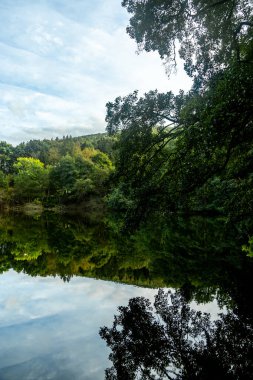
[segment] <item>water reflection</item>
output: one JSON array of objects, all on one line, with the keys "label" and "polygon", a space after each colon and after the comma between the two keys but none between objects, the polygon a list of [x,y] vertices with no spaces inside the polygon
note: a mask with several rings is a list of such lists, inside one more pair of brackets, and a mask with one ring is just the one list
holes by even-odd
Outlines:
[{"label": "water reflection", "polygon": [[131,299],[127,307],[119,306],[119,314],[115,316],[112,328],[104,327],[100,329],[100,334],[112,351],[109,357],[114,366],[107,369],[105,378],[109,380],[138,379],[211,379],[251,379],[253,375],[253,332],[251,316],[246,317],[229,310],[225,314],[220,314],[219,319],[211,321],[209,314],[198,312],[192,309],[187,303],[179,291],[175,293],[158,290],[153,309],[149,300],[141,297]]},{"label": "water reflection", "polygon": [[34,277],[9,271],[0,277],[0,334],[1,338],[0,351],[0,380],[43,380],[48,379],[59,380],[63,379],[68,380],[100,380],[104,378],[104,370],[109,364],[107,358],[108,352],[98,334],[99,328],[104,323],[109,324],[118,304],[127,304],[129,298],[136,296],[144,296],[152,299],[155,291],[151,289],[140,288],[85,278],[73,278],[70,283],[65,283],[58,278],[46,277]]},{"label": "water reflection", "polygon": [[[202,368],[199,362],[207,360],[206,367],[219,368],[228,368],[228,357],[232,357],[237,349],[239,361],[242,350],[249,356],[248,342],[252,337],[252,317],[253,259],[247,256],[247,245],[252,235],[252,221],[229,224],[222,218],[205,218],[198,216],[186,218],[175,216],[167,219],[157,216],[143,224],[136,232],[121,234],[116,221],[105,216],[94,219],[87,216],[83,219],[71,218],[60,215],[47,214],[37,219],[20,215],[0,215],[0,283],[1,311],[0,330],[3,344],[0,350],[0,379],[100,379],[104,378],[104,368],[109,367],[103,341],[98,336],[99,327],[110,325],[117,306],[126,304],[131,297],[151,297],[156,293],[152,288],[172,288],[180,290],[181,302],[206,303],[215,300],[219,307],[228,309],[227,317],[222,318],[220,324],[213,324],[206,318],[181,313],[181,325],[187,327],[193,317],[198,320],[195,336],[201,336],[203,341],[199,348],[187,343],[190,354],[185,356],[186,362],[176,357],[174,362],[168,351],[172,344],[161,335],[161,330],[151,317],[143,318],[149,305],[137,298],[134,311],[129,317],[132,324],[128,330],[134,338],[146,339],[140,349],[132,342],[130,351],[123,350],[129,361],[132,373],[124,375],[124,357],[118,358],[117,341],[115,337],[108,341],[111,329],[104,329],[102,334],[115,354],[113,370],[107,371],[108,378],[129,379],[138,377],[132,362],[151,369],[146,378],[153,379],[154,370],[160,378],[171,376],[162,371],[168,368],[168,358],[174,369],[184,367],[190,360],[195,367]],[[165,361],[160,367],[152,367],[152,361],[158,362],[147,347],[153,347]],[[198,375],[193,371],[191,377],[177,373],[177,378],[207,378],[203,371]],[[223,349],[234,336],[234,352]],[[141,320],[152,324],[142,329]],[[120,366],[123,374],[117,374],[116,361]],[[238,378],[251,378],[242,371]],[[143,287],[124,286],[119,283],[138,285]],[[139,330],[133,331],[133,320]],[[216,361],[221,355],[226,362]],[[179,314],[175,308],[174,318]],[[235,332],[241,334],[237,340]],[[151,355],[144,359],[144,353]],[[109,280],[115,283],[100,281]]]},{"label": "water reflection", "polygon": [[189,298],[195,297],[200,301],[210,301],[217,288],[230,286],[232,279],[237,279],[240,274],[250,273],[252,260],[242,251],[242,247],[247,241],[251,226],[243,225],[227,225],[223,219],[195,217],[189,218],[172,217],[165,220],[154,219],[149,221],[138,230],[130,235],[123,235],[119,233],[111,221],[107,219],[102,219],[96,222],[68,219],[55,215],[48,215],[38,220],[22,216],[5,215],[0,218],[0,247],[1,251],[0,266],[1,273],[12,268],[18,272],[22,271],[33,276],[59,275],[63,280],[68,280],[74,275],[99,278],[144,286],[157,287],[167,286],[176,288],[183,287]]}]

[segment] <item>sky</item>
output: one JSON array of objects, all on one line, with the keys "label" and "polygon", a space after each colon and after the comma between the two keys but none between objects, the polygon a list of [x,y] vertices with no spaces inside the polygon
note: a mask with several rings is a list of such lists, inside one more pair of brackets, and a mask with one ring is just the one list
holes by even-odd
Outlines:
[{"label": "sky", "polygon": [[[118,314],[117,309],[119,305],[126,306],[131,297],[141,297],[149,298],[152,304],[158,290],[80,277],[74,277],[68,282],[64,282],[58,277],[33,277],[10,270],[0,275],[0,330],[1,340],[4,344],[0,345],[0,379],[26,379],[81,380],[99,380],[104,378],[104,369],[112,365],[107,359],[110,352],[105,343],[99,336],[98,332],[101,326],[112,326],[114,314]],[[216,320],[219,310],[216,301],[208,304],[192,305],[194,309],[210,313]]]},{"label": "sky", "polygon": [[105,325],[111,326],[119,305],[127,305],[130,297],[143,296],[154,300],[155,289],[140,288],[116,283],[80,277],[73,277],[69,283],[62,280],[58,277],[32,277],[22,273],[18,274],[12,270],[0,276],[0,328],[1,342],[5,342],[0,347],[0,379],[18,379],[89,380],[99,380],[104,379],[104,369],[112,365],[108,360],[109,351],[99,335],[99,328]]},{"label": "sky", "polygon": [[127,35],[125,30],[129,20],[129,15],[121,5],[121,0],[0,0],[0,140],[16,145],[21,142],[33,139],[54,138],[68,135],[77,136],[105,131],[106,102],[114,100],[118,96],[124,96],[138,89],[140,94],[156,89],[162,92],[171,91],[177,93],[181,87],[186,90],[190,88],[191,82],[179,63],[177,75],[168,79],[163,65],[157,52],[136,54],[137,44]]}]

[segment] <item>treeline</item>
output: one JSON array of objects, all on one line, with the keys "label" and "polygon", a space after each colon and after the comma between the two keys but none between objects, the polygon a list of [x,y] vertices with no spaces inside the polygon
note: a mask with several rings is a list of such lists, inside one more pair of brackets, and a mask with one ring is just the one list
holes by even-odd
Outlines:
[{"label": "treeline", "polygon": [[[71,218],[53,213],[46,213],[39,219],[21,214],[0,215],[0,243],[1,247],[0,264],[0,273],[7,271],[11,268],[18,272],[26,273],[32,276],[54,276],[58,275],[65,280],[69,280],[73,276],[83,276],[138,285],[148,287],[170,287],[182,289],[188,300],[194,299],[199,302],[210,302],[215,295],[221,303],[226,301],[227,307],[230,297],[243,308],[247,308],[249,304],[244,297],[251,299],[253,261],[241,252],[242,246],[247,243],[249,230],[252,230],[252,223],[231,223],[229,226],[223,218],[210,218],[199,216],[186,218],[176,215],[165,217],[157,215],[144,223],[130,235],[118,232],[114,221],[101,214],[99,218],[94,217],[89,210],[83,218]],[[243,248],[252,254],[252,247],[247,244]]]},{"label": "treeline", "polygon": [[[14,148],[4,142],[0,146],[0,178],[1,198],[18,202],[43,198],[47,202],[79,202],[90,194],[107,195],[108,206],[123,212],[127,221],[136,223],[154,210],[163,212],[195,212],[222,213],[242,218],[253,213],[253,18],[253,5],[242,0],[206,1],[171,1],[169,5],[167,0],[159,1],[124,0],[122,4],[131,15],[128,33],[137,43],[140,50],[157,51],[169,71],[176,63],[175,47],[179,45],[179,55],[184,61],[185,72],[193,78],[193,86],[188,93],[181,92],[175,95],[171,92],[161,93],[155,90],[139,96],[137,91],[108,103],[106,119],[108,135],[104,135],[56,140],[31,141]],[[110,189],[105,184],[110,175]]]},{"label": "treeline", "polygon": [[240,0],[210,1],[158,1],[124,0],[122,4],[131,15],[127,33],[137,42],[139,50],[157,51],[169,71],[176,63],[175,49],[179,45],[179,55],[184,61],[185,70],[193,79],[193,87],[188,93],[180,92],[177,96],[171,92],[163,93],[151,91],[139,97],[137,90],[125,97],[118,97],[112,102],[107,102],[107,130],[110,135],[119,137],[114,190],[108,199],[112,207],[124,210],[128,219],[134,222],[153,210],[192,212],[220,212],[236,216],[240,218],[253,213],[253,25],[253,8],[251,3]]},{"label": "treeline", "polygon": [[104,196],[106,192],[108,179],[113,169],[114,153],[112,147],[114,139],[109,137],[104,134],[98,134],[89,136],[74,138],[67,136],[62,139],[48,140],[32,140],[26,143],[22,143],[15,147],[5,142],[0,142],[0,204],[20,204],[28,202],[36,202],[41,203],[46,206],[52,206],[56,204],[79,203],[91,196]]}]

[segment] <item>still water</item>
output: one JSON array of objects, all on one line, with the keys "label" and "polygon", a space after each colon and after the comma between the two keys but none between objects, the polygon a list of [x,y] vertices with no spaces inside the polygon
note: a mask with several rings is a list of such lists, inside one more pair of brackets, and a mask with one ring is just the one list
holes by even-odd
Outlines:
[{"label": "still water", "polygon": [[218,311],[236,308],[243,317],[249,316],[251,308],[252,276],[252,259],[246,256],[250,249],[248,242],[251,229],[250,223],[228,225],[222,218],[174,218],[164,221],[151,220],[131,234],[120,234],[117,222],[105,218],[99,222],[88,217],[81,219],[51,215],[35,218],[22,215],[1,215],[0,220],[0,341],[0,379],[74,379],[103,379],[105,368],[112,366],[108,359],[110,351],[99,335],[100,326],[111,326],[118,306],[127,305],[130,298],[143,296],[153,301],[159,287],[179,289],[194,309],[210,312],[213,319],[217,318]]},{"label": "still water", "polygon": [[24,274],[18,274],[11,270],[0,277],[0,285],[1,318],[0,327],[1,344],[0,353],[0,379],[103,379],[105,369],[109,364],[107,359],[109,351],[97,332],[102,325],[110,325],[118,305],[127,304],[129,298],[142,295],[150,298],[156,291],[149,289],[145,289],[86,278],[74,278],[68,283],[64,282],[58,277],[30,277]]}]

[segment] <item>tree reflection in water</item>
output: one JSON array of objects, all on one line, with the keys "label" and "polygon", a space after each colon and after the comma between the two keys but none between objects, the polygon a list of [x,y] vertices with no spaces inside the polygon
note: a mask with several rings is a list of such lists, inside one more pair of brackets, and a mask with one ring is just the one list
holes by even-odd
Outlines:
[{"label": "tree reflection in water", "polygon": [[[164,378],[185,379],[252,379],[251,345],[252,332],[251,328],[253,304],[252,294],[253,278],[252,274],[253,264],[252,258],[246,257],[244,246],[250,252],[249,237],[253,235],[252,220],[229,224],[222,218],[212,218],[197,216],[190,217],[172,216],[168,218],[150,219],[137,230],[128,234],[120,234],[113,219],[94,218],[76,219],[54,214],[46,214],[38,220],[14,214],[0,216],[0,273],[12,269],[34,276],[53,276],[58,275],[66,282],[73,276],[84,276],[150,287],[180,288],[180,293],[168,293],[159,292],[153,310],[148,300],[142,299],[132,299],[127,308],[120,308],[120,315],[116,318],[112,329],[103,328],[100,333],[112,350],[113,369],[107,370],[107,379],[160,379]],[[220,306],[225,306],[230,311],[215,322],[211,322],[207,315],[198,313],[190,309],[186,302],[193,300],[203,303],[209,302],[215,298]]]},{"label": "tree reflection in water", "polygon": [[152,307],[150,301],[142,297],[131,298],[127,307],[119,306],[119,315],[115,316],[112,328],[104,327],[100,329],[100,334],[112,351],[109,357],[113,364],[111,368],[106,369],[106,380],[162,379],[253,379],[253,369],[252,362],[253,354],[252,343],[253,333],[251,316],[245,316],[241,319],[236,311],[230,311],[219,315],[219,319],[211,321],[209,314],[193,310],[187,303],[179,291],[175,292],[160,290],[155,299],[154,307]]}]

